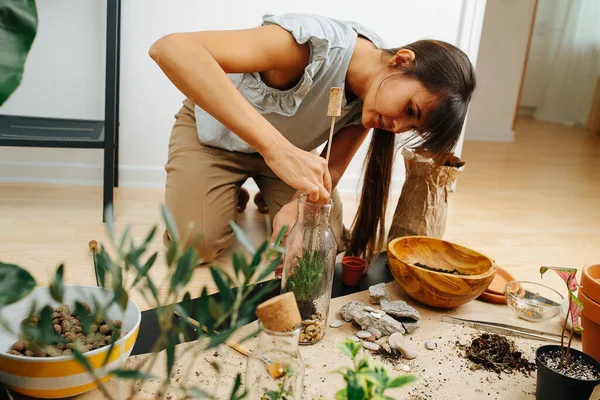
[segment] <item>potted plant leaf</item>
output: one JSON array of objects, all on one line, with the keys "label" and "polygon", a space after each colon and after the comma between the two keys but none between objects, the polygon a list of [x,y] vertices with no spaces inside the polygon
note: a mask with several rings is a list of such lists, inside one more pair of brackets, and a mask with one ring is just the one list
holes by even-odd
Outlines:
[{"label": "potted plant leaf", "polygon": [[[592,357],[571,347],[574,332],[582,330],[579,322],[582,305],[575,293],[579,287],[576,276],[577,269],[557,267],[540,267],[541,276],[549,270],[553,270],[565,281],[568,291],[569,307],[562,330],[561,345],[543,345],[536,350],[537,382],[536,399],[541,400],[566,400],[589,399],[594,389],[600,382],[600,363]],[[569,318],[572,326],[566,346],[566,325]]]}]

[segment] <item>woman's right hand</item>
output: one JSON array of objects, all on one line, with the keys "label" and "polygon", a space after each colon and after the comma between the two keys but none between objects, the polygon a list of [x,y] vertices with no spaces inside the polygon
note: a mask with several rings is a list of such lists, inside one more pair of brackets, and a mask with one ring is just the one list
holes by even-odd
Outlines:
[{"label": "woman's right hand", "polygon": [[309,194],[309,200],[317,202],[325,202],[329,200],[332,188],[331,177],[325,158],[298,148],[282,137],[282,141],[281,145],[271,145],[268,150],[264,152],[263,156],[267,164],[276,175],[293,188],[300,192]]}]

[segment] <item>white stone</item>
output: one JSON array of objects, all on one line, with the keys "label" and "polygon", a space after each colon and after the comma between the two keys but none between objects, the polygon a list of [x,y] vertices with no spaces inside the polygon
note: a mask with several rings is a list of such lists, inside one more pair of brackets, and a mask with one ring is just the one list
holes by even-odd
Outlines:
[{"label": "white stone", "polygon": [[333,321],[328,325],[333,328],[338,328],[342,326],[342,322],[339,320],[335,320]]},{"label": "white stone", "polygon": [[437,348],[437,343],[431,340],[429,340],[425,343],[425,347],[430,350],[435,350],[433,349]]},{"label": "white stone", "polygon": [[389,337],[387,336],[382,336],[382,337],[376,340],[375,343],[376,343],[381,346],[381,345],[386,344],[388,343]]},{"label": "white stone", "polygon": [[411,368],[406,364],[397,364],[396,366],[395,364],[395,369],[399,371],[408,372],[409,372]]},{"label": "white stone", "polygon": [[375,318],[379,319],[382,318],[382,315],[378,313],[374,312],[369,313]]},{"label": "white stone", "polygon": [[368,342],[364,342],[363,345],[363,347],[369,350],[374,351],[378,351],[380,348],[380,346],[374,343]]},{"label": "white stone", "polygon": [[390,336],[388,341],[391,347],[397,348],[399,344],[400,345],[404,344],[404,336],[400,333],[395,333]]},{"label": "white stone", "polygon": [[364,306],[364,311],[370,312],[374,312],[375,310],[374,308],[370,306],[366,306],[365,308]]},{"label": "white stone", "polygon": [[375,334],[376,339],[378,339],[382,337],[382,332],[376,328],[372,327],[374,328],[370,328],[369,330],[374,336]]},{"label": "white stone", "polygon": [[418,353],[408,345],[401,344],[396,346],[396,349],[399,350],[406,359],[413,359],[417,357]]},{"label": "white stone", "polygon": [[350,341],[351,340],[355,342],[360,342],[360,339],[357,337],[352,335],[347,337]]},{"label": "white stone", "polygon": [[371,332],[367,331],[361,330],[356,335],[358,338],[365,339],[371,336],[372,335]]}]

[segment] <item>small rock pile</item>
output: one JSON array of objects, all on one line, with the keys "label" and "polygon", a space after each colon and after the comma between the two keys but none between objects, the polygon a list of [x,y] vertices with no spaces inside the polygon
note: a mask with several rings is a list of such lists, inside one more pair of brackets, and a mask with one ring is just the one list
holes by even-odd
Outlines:
[{"label": "small rock pile", "polygon": [[[391,301],[384,283],[369,287],[370,302],[374,305],[380,305],[379,310],[360,301],[352,301],[344,305],[340,310],[341,317],[347,322],[352,322],[360,327],[360,331],[354,336],[348,338],[358,342],[363,341],[363,347],[374,352],[380,352],[384,354],[399,356],[409,359],[417,357],[417,352],[405,343],[403,334],[414,332],[420,325],[420,313],[404,301]],[[341,327],[341,321],[333,321],[329,326],[334,327]]]},{"label": "small rock pile", "polygon": [[320,312],[311,316],[311,319],[303,320],[302,323],[302,327],[299,340],[299,343],[306,344],[320,341],[323,336],[325,331],[324,326],[324,319]]}]

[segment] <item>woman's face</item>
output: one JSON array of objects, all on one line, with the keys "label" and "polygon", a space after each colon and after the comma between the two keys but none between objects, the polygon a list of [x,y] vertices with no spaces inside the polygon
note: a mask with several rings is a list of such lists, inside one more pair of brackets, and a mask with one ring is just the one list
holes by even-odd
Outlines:
[{"label": "woman's face", "polygon": [[413,130],[420,132],[426,131],[425,123],[429,114],[434,108],[436,101],[436,96],[425,89],[421,82],[413,78],[408,78],[397,72],[386,69],[376,76],[368,88],[363,102],[362,125],[368,129],[377,128],[396,133],[401,133]]}]

